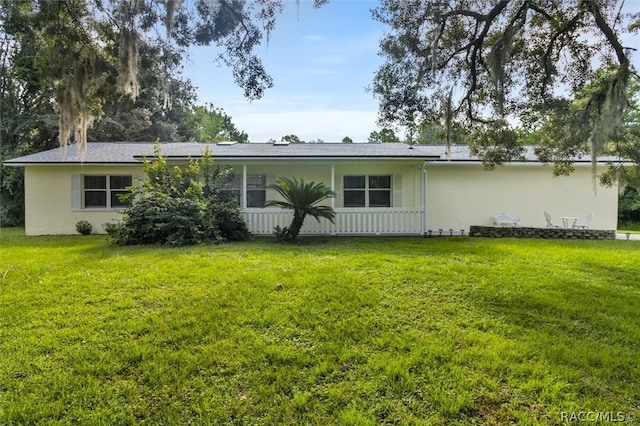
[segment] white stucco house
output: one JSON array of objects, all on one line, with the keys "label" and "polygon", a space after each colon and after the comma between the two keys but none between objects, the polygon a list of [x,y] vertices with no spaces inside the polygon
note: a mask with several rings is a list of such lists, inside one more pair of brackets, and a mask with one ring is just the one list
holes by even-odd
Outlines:
[{"label": "white stucco house", "polygon": [[[160,151],[171,163],[184,164],[187,159],[200,157],[207,146],[217,166],[233,168],[235,176],[234,188],[251,232],[257,235],[271,235],[275,225],[286,226],[292,213],[276,208],[262,208],[263,201],[277,197],[267,186],[281,176],[302,178],[306,181],[323,182],[338,194],[330,202],[337,214],[335,222],[307,220],[301,233],[335,235],[423,235],[430,229],[468,230],[472,225],[493,226],[493,216],[500,212],[507,212],[520,218],[522,226],[546,227],[543,211],[549,212],[554,222],[560,223],[560,217],[582,217],[593,211],[592,229],[615,230],[617,223],[618,189],[598,186],[594,191],[590,158],[577,159],[575,172],[567,177],[553,177],[551,167],[538,162],[530,149],[522,161],[513,162],[490,171],[464,147],[453,147],[448,157],[443,146],[408,145],[400,143],[376,144],[348,144],[328,143],[306,144],[257,143],[243,144],[227,142],[216,144],[184,143],[164,143]],[[76,234],[75,225],[79,220],[88,220],[96,232],[103,232],[103,223],[119,220],[122,207],[116,195],[143,176],[142,157],[153,157],[154,143],[89,143],[86,155],[82,160],[76,146],[55,149],[6,161],[7,166],[25,167],[26,235]],[[606,166],[603,161],[598,167],[604,172]]]}]

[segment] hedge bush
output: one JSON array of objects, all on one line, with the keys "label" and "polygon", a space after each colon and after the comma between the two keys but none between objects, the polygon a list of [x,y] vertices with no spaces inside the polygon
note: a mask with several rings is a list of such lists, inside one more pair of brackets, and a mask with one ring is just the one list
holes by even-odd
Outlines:
[{"label": "hedge bush", "polygon": [[123,220],[118,223],[105,224],[105,229],[117,244],[123,245],[146,244],[159,244],[175,246],[192,245],[207,242],[219,243],[223,241],[247,239],[250,235],[238,204],[233,200],[226,199],[221,193],[221,188],[231,177],[230,171],[214,168],[212,159],[207,149],[200,160],[191,159],[185,167],[170,167],[160,152],[160,148],[156,145],[153,160],[144,159],[145,177],[139,185],[131,188],[131,192],[123,197],[130,205],[123,211]]}]

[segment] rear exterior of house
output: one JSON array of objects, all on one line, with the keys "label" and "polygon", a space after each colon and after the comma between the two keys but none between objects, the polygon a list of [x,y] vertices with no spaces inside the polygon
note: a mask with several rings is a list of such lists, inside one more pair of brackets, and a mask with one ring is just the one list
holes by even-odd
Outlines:
[{"label": "rear exterior of house", "polygon": [[[235,178],[230,188],[244,212],[250,231],[256,235],[271,235],[276,225],[285,226],[290,222],[291,212],[276,208],[262,208],[263,201],[276,198],[278,194],[266,187],[282,176],[324,183],[336,192],[336,197],[328,202],[336,211],[336,222],[307,220],[301,233],[329,235],[423,235],[430,229],[454,229],[457,234],[475,224],[492,226],[495,213],[507,212],[520,217],[522,226],[546,227],[543,211],[547,210],[558,223],[561,216],[584,217],[589,210],[594,213],[592,229],[615,229],[617,222],[617,188],[593,187],[590,161],[576,162],[576,170],[571,176],[554,178],[550,167],[538,163],[533,157],[489,171],[463,147],[454,148],[447,157],[442,146],[410,146],[403,144],[218,144],[172,143],[161,145],[161,152],[171,164],[185,164],[188,159],[200,157],[207,147],[219,168],[233,168]],[[103,223],[119,220],[122,207],[116,195],[143,176],[142,157],[152,158],[154,145],[147,143],[90,143],[85,158],[80,158],[75,146],[65,149],[56,149],[8,161],[7,165],[25,167],[26,235],[75,234],[75,224],[82,219],[90,222],[95,232],[104,232]]]}]

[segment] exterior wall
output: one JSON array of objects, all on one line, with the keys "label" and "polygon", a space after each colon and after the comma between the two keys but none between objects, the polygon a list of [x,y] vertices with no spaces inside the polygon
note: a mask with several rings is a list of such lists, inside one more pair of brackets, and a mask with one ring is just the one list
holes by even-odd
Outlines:
[{"label": "exterior wall", "polygon": [[78,221],[85,220],[92,224],[94,233],[104,233],[103,227],[104,223],[120,219],[119,209],[103,209],[85,210],[73,208],[72,193],[72,175],[90,174],[120,174],[138,176],[142,175],[142,168],[133,166],[108,167],[88,165],[84,166],[34,166],[25,168],[25,235],[65,235],[77,233],[75,226]]},{"label": "exterior wall", "polygon": [[[291,162],[283,160],[260,164],[255,160],[217,163],[222,166],[232,166],[236,174],[242,175],[244,165],[249,175],[263,174],[267,176],[267,183],[271,184],[280,176],[303,178],[307,181],[323,182],[330,187],[332,183],[332,167],[337,197],[329,202],[337,211],[336,225],[331,225],[324,219],[320,225],[312,218],[305,222],[304,233],[355,234],[418,234],[430,229],[463,229],[467,232],[471,226],[493,226],[492,217],[501,211],[519,216],[523,227],[546,227],[543,211],[549,211],[555,224],[561,224],[561,216],[573,216],[583,218],[588,211],[595,213],[591,229],[617,229],[617,188],[598,187],[594,194],[590,166],[579,166],[573,174],[567,177],[554,178],[550,168],[537,165],[513,165],[486,171],[478,164],[434,163],[426,165],[426,217],[423,211],[423,175],[421,162],[384,160],[367,161],[328,160]],[[86,174],[132,174],[134,178],[142,175],[142,166],[27,166],[25,172],[26,235],[76,234],[75,225],[80,220],[86,220],[93,225],[93,232],[104,232],[103,224],[121,218],[118,209],[73,209],[72,176]],[[342,198],[342,176],[388,174],[393,176],[392,209],[344,208]],[[288,225],[287,212],[277,209],[252,208],[245,210],[252,232],[270,234],[274,224]],[[267,200],[277,197],[274,191],[267,191]]]},{"label": "exterior wall", "polygon": [[515,165],[500,167],[490,171],[485,169],[479,164],[427,164],[427,229],[440,229],[468,230],[471,225],[493,226],[493,215],[502,212],[510,213],[519,217],[523,227],[547,227],[543,214],[545,210],[550,213],[553,223],[561,225],[561,216],[579,217],[581,222],[589,210],[594,213],[591,229],[615,230],[617,225],[617,208],[618,196],[616,187],[606,188],[598,185],[595,193],[591,176],[591,166],[578,166],[572,175],[564,177],[553,177],[551,168],[537,165]]},{"label": "exterior wall", "polygon": [[[294,164],[288,161],[275,161],[268,164],[249,160],[242,162],[215,162],[221,167],[231,167],[236,175],[242,176],[245,164],[248,175],[267,175],[267,184],[272,184],[280,176],[302,178],[306,181],[322,182],[331,188],[333,164],[336,198],[326,202],[337,209],[339,217],[335,226],[324,220],[319,224],[312,217],[306,221],[302,232],[310,234],[340,233],[345,234],[420,233],[422,229],[423,215],[415,210],[421,206],[421,162],[391,161],[380,160],[368,161],[344,161],[338,160],[298,161]],[[78,221],[85,220],[92,224],[94,233],[104,233],[103,225],[108,222],[120,220],[119,209],[88,209],[74,208],[72,189],[72,176],[86,174],[98,175],[131,174],[134,178],[143,176],[142,166],[103,166],[85,165],[81,166],[29,166],[25,168],[25,204],[26,208],[25,231],[27,235],[76,234],[75,226]],[[342,209],[342,179],[344,175],[385,174],[396,177],[391,185],[401,186],[398,194],[392,193],[393,209]],[[280,209],[247,208],[245,212],[249,221],[251,231],[260,234],[272,234],[273,229],[272,222],[284,226],[289,224],[288,213]],[[267,189],[266,199],[277,199],[277,192]],[[411,207],[411,212],[398,210]]]}]

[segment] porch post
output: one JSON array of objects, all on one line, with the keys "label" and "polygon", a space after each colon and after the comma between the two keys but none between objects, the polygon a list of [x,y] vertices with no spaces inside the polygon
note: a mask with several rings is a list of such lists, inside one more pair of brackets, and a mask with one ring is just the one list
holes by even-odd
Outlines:
[{"label": "porch post", "polygon": [[422,235],[426,234],[427,227],[426,202],[427,180],[427,175],[426,164],[423,164],[420,170],[421,172],[421,209]]},{"label": "porch post", "polygon": [[[335,194],[335,165],[333,162],[331,165],[331,189]],[[331,228],[330,234],[332,235],[336,235],[336,223],[330,224]],[[335,210],[335,196],[331,198],[331,208]]]},{"label": "porch post", "polygon": [[[335,192],[335,164],[332,163],[331,166],[331,190]],[[331,200],[331,207],[334,208],[335,208],[335,197],[332,197]]]},{"label": "porch post", "polygon": [[243,210],[247,208],[247,165],[243,163],[242,170],[242,178],[241,199],[241,207]]}]

